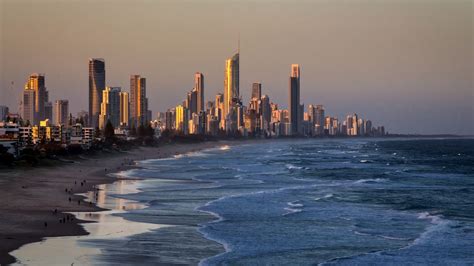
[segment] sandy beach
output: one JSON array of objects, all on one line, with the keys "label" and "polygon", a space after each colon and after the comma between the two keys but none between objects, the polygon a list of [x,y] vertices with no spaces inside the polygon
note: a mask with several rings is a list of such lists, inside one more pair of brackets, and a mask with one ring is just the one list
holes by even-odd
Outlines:
[{"label": "sandy beach", "polygon": [[0,261],[2,265],[12,263],[16,260],[8,253],[25,244],[40,241],[45,237],[83,235],[88,233],[78,222],[85,222],[71,217],[67,218],[67,212],[92,212],[104,210],[95,205],[84,201],[85,197],[76,194],[94,190],[96,185],[115,182],[116,178],[108,174],[135,167],[133,162],[137,160],[168,157],[178,154],[196,151],[224,144],[223,142],[205,142],[193,144],[171,144],[158,147],[144,147],[121,153],[102,154],[78,160],[73,163],[62,163],[53,167],[41,167],[25,169],[1,170],[0,175],[0,184],[2,193],[0,193],[0,214]]}]

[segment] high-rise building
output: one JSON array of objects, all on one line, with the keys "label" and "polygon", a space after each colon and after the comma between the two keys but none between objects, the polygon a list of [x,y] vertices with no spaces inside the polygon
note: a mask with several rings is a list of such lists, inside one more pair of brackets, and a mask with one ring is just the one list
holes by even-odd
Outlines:
[{"label": "high-rise building", "polygon": [[223,114],[224,110],[224,97],[222,93],[220,93],[216,95],[215,102],[215,106],[216,112],[215,110],[215,115],[219,121],[219,128],[221,129],[225,129],[225,118]]},{"label": "high-rise building", "polygon": [[325,119],[325,113],[323,105],[318,105],[316,106],[314,122],[319,126],[317,131],[315,132],[319,135],[321,135],[324,133]]},{"label": "high-rise building", "polygon": [[27,124],[34,125],[37,120],[35,110],[35,90],[29,88],[29,87],[25,86],[25,90],[23,92],[22,102],[21,104],[22,114],[22,118],[26,125]]},{"label": "high-rise building", "polygon": [[177,105],[175,109],[175,129],[180,132],[184,134],[187,134],[188,132],[187,127],[188,129],[188,120],[186,119],[188,111],[183,105]]},{"label": "high-rise building", "polygon": [[9,108],[6,106],[0,105],[0,121],[4,121],[7,117],[9,113]]},{"label": "high-rise building", "polygon": [[54,123],[57,125],[67,125],[68,123],[69,108],[69,104],[68,100],[57,100],[55,101],[54,110],[54,118],[55,116]]},{"label": "high-rise building", "polygon": [[175,128],[175,119],[176,117],[175,112],[175,108],[171,108],[173,109],[169,109],[165,114],[165,129],[170,130],[176,129]]},{"label": "high-rise building", "polygon": [[45,112],[44,119],[48,119],[49,121],[53,121],[53,106],[52,102],[48,102],[50,101],[46,102],[45,103]]},{"label": "high-rise building", "polygon": [[267,95],[263,95],[261,98],[261,126],[262,130],[267,131],[270,129],[270,125],[272,113],[269,97]]},{"label": "high-rise building", "polygon": [[316,107],[314,105],[310,104],[308,106],[308,112],[310,128],[310,135],[315,135],[315,127],[316,121],[315,123],[316,113]]},{"label": "high-rise building", "polygon": [[301,115],[299,115],[300,103],[300,68],[298,64],[291,64],[291,70],[289,86],[289,122],[291,125],[291,134],[295,135],[300,133],[301,129],[301,121],[299,121]]},{"label": "high-rise building", "polygon": [[196,72],[194,76],[194,89],[196,89],[197,96],[197,100],[196,113],[200,113],[202,111],[207,111],[205,110],[204,91],[204,77],[202,73],[198,72]]},{"label": "high-rise building", "polygon": [[49,121],[53,121],[53,106],[52,102],[49,101],[49,93],[46,89],[45,92],[45,102],[44,119],[48,119]]},{"label": "high-rise building", "polygon": [[104,59],[96,58],[90,58],[89,61],[89,122],[91,127],[97,127],[99,124],[99,118],[102,100],[102,93],[105,88],[106,76],[105,67],[105,63]]},{"label": "high-rise building", "polygon": [[129,125],[130,117],[130,110],[129,93],[127,92],[120,92],[120,125],[123,126],[127,126]]},{"label": "high-rise building", "polygon": [[371,120],[366,120],[365,123],[365,127],[364,125],[366,135],[370,135],[368,136],[372,135],[372,124]]},{"label": "high-rise building", "polygon": [[141,125],[145,125],[147,123],[148,105],[148,100],[146,97],[146,78],[144,78],[139,75],[131,75],[130,80],[130,115],[131,125],[137,128]]},{"label": "high-rise building", "polygon": [[224,107],[223,118],[232,122],[236,118],[226,118],[231,113],[231,109],[236,106],[236,104],[240,101],[239,86],[239,51],[233,57],[226,60],[225,72],[224,87]]},{"label": "high-rise building", "polygon": [[350,136],[357,136],[358,134],[358,118],[357,114],[352,114],[354,115],[348,115],[346,118],[346,134]]},{"label": "high-rise building", "polygon": [[83,110],[79,112],[78,112],[76,116],[78,120],[78,122],[82,124],[82,126],[87,127],[89,126],[89,119],[90,117],[87,111]]},{"label": "high-rise building", "polygon": [[99,127],[100,129],[104,129],[109,120],[114,128],[120,126],[120,97],[121,87],[106,87],[102,94],[101,113],[100,112]]},{"label": "high-rise building", "polygon": [[[191,92],[188,93],[188,106],[185,106],[189,109],[190,115],[191,117],[192,115],[193,114],[197,114],[198,112],[198,102],[199,100],[198,91],[195,87]],[[189,118],[191,118],[190,116]]]},{"label": "high-rise building", "polygon": [[47,98],[47,93],[45,85],[45,75],[43,74],[33,73],[29,78],[25,86],[25,90],[34,90],[34,117],[30,122],[35,125],[39,125],[39,121],[44,120],[45,118],[45,103]]},{"label": "high-rise building", "polygon": [[252,85],[252,91],[251,98],[254,99],[261,99],[262,95],[261,96],[262,90],[262,84],[258,82],[254,82]]}]

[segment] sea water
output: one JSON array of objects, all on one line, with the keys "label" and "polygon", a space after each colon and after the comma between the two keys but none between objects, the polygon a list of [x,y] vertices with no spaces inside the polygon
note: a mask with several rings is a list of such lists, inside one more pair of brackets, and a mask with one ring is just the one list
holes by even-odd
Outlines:
[{"label": "sea water", "polygon": [[88,256],[89,264],[192,264],[213,265],[310,265],[318,264],[357,265],[375,264],[380,265],[432,264],[453,265],[474,264],[474,139],[412,139],[394,140],[372,139],[313,139],[309,140],[281,140],[230,146],[225,145],[217,148],[168,158],[138,162],[141,168],[120,173],[125,177],[143,178],[136,193],[115,196],[148,206],[114,214],[131,222],[156,224],[161,226],[142,233],[119,238],[95,238],[79,240],[81,245],[100,249],[100,253]]}]

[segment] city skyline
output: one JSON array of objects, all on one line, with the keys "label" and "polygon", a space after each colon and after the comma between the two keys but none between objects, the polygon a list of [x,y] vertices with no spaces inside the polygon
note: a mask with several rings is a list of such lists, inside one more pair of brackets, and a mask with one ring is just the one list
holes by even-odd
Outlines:
[{"label": "city skyline", "polygon": [[[310,104],[323,104],[328,112],[342,119],[349,113],[355,112],[364,117],[370,117],[377,124],[383,123],[393,133],[446,133],[473,134],[472,89],[472,67],[469,63],[469,30],[472,26],[465,23],[469,21],[469,3],[459,1],[449,4],[435,1],[431,3],[391,3],[392,11],[384,11],[373,2],[369,1],[363,5],[373,17],[365,18],[365,13],[348,4],[331,5],[305,3],[301,2],[299,6],[310,7],[312,11],[324,10],[331,13],[352,14],[355,29],[359,30],[387,14],[391,20],[384,21],[378,28],[369,27],[376,35],[368,35],[369,31],[362,31],[361,38],[351,35],[339,39],[323,34],[325,28],[317,25],[317,30],[309,30],[302,21],[318,23],[317,16],[308,14],[295,7],[288,8],[289,15],[302,12],[296,19],[298,26],[287,38],[294,38],[302,49],[295,50],[286,45],[287,41],[277,38],[268,23],[268,18],[277,8],[275,3],[263,6],[259,3],[230,4],[240,14],[252,6],[250,20],[257,23],[254,31],[238,15],[235,22],[230,23],[227,37],[213,45],[208,42],[216,37],[206,31],[201,39],[194,42],[179,41],[193,35],[187,31],[165,42],[152,38],[155,44],[155,52],[141,42],[136,45],[145,52],[123,49],[126,45],[108,49],[90,44],[86,50],[77,48],[77,56],[64,55],[60,46],[56,52],[46,51],[36,57],[30,55],[30,50],[27,44],[17,49],[12,48],[11,43],[20,37],[9,30],[10,14],[1,17],[5,28],[3,39],[6,45],[2,48],[1,105],[6,105],[15,113],[19,99],[10,100],[4,95],[20,95],[26,76],[36,72],[45,73],[51,100],[70,98],[69,108],[74,114],[81,110],[87,110],[87,77],[84,72],[84,62],[90,57],[103,57],[106,61],[107,77],[106,86],[128,87],[127,80],[131,73],[140,73],[147,78],[147,93],[154,118],[158,111],[164,111],[182,99],[182,95],[193,85],[192,73],[201,72],[206,78],[205,102],[214,99],[216,93],[223,92],[222,69],[224,59],[237,50],[237,34],[241,35],[240,93],[245,103],[250,97],[252,84],[257,81],[261,82],[267,95],[282,108],[286,108],[288,65],[296,61],[304,67],[304,79],[301,84],[301,102],[306,107]],[[84,7],[76,4],[64,6],[58,4],[58,11],[49,11],[52,20],[61,22],[64,18],[58,13],[62,8],[67,10],[77,7],[79,14]],[[26,1],[15,3],[7,1],[2,3],[4,10],[14,10],[31,4],[40,10],[49,6],[40,7]],[[330,20],[323,24],[329,30],[339,29],[341,33],[348,34],[350,26]],[[328,44],[348,48],[342,41],[355,41],[357,49],[348,49],[342,54],[334,50],[328,50]],[[195,5],[189,3],[166,4],[161,3],[166,11]],[[97,31],[103,34],[99,39],[110,37],[109,26],[99,23]],[[59,24],[54,26],[60,42],[66,44],[64,28]],[[382,34],[382,29],[392,29],[396,25],[400,25],[402,18],[406,19],[401,31]],[[151,34],[155,28],[150,21],[138,35]],[[401,48],[387,46],[392,37],[401,44]],[[133,13],[155,5],[144,4],[132,9]],[[220,10],[224,5],[211,1],[206,5]],[[190,52],[206,48],[202,45],[210,46],[199,55],[188,56]],[[152,64],[143,58],[146,53],[160,65]],[[179,42],[179,49],[170,51],[169,44]],[[59,71],[57,59],[68,64]],[[125,2],[120,2],[116,12],[122,12],[120,7],[129,7]],[[31,25],[25,21],[16,25],[22,29]],[[424,41],[430,41],[433,47],[422,49]],[[267,50],[268,41],[276,41],[275,47]],[[37,44],[38,48],[46,47],[44,38]],[[27,55],[30,60],[11,61],[14,57],[20,59]],[[164,16],[162,22],[173,22],[172,18]],[[37,24],[42,26],[50,20],[41,19]],[[213,14],[208,20],[213,20],[222,15]],[[408,9],[409,13],[404,18],[401,11]],[[168,49],[169,55],[162,55],[162,49]],[[122,54],[116,55],[110,53],[121,49]],[[270,51],[275,56],[265,61]],[[425,39],[414,38],[421,32]],[[366,53],[371,50],[382,58]],[[38,58],[49,58],[40,64]],[[254,15],[262,14],[262,19],[258,20]],[[45,37],[51,36],[48,31],[44,31]],[[80,62],[71,59],[81,56]],[[106,7],[108,3],[100,3],[99,6]],[[179,72],[175,66],[180,61]],[[416,7],[425,7],[424,12]],[[260,35],[268,39],[255,38]],[[137,53],[136,59],[129,57]],[[289,7],[285,2],[280,6]],[[408,44],[412,45],[412,49],[407,49]],[[450,43],[442,42],[450,38]],[[345,59],[338,61],[343,54]],[[316,36],[321,38],[315,43]],[[370,46],[375,40],[377,45]],[[209,21],[202,21],[206,26]],[[275,27],[282,27],[279,22]]]}]

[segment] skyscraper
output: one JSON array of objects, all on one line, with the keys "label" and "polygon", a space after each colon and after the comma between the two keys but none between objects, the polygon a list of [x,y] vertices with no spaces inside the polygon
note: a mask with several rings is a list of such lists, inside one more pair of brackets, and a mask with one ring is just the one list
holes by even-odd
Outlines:
[{"label": "skyscraper", "polygon": [[98,127],[99,123],[100,106],[102,102],[102,92],[105,88],[106,75],[105,68],[105,63],[104,59],[96,58],[90,58],[89,61],[89,122],[91,127]]},{"label": "skyscraper", "polygon": [[53,106],[52,102],[49,101],[49,93],[46,89],[45,92],[45,102],[44,119],[48,119],[49,121],[53,121]]},{"label": "skyscraper", "polygon": [[21,107],[22,111],[22,119],[24,120],[25,124],[28,123],[31,125],[34,125],[36,120],[35,115],[35,92],[34,90],[27,87],[26,86],[24,92],[23,90],[22,105]]},{"label": "skyscraper", "polygon": [[324,132],[325,120],[325,113],[323,105],[317,105],[316,108],[315,113],[315,117],[314,121],[318,126],[319,124],[318,130],[316,133],[321,136]]},{"label": "skyscraper", "polygon": [[45,119],[45,105],[47,94],[45,84],[45,75],[43,74],[33,73],[29,78],[25,86],[25,90],[34,90],[34,116],[30,122],[35,125],[39,125],[40,121]]},{"label": "skyscraper", "polygon": [[103,92],[102,97],[101,110],[99,122],[99,128],[104,129],[109,120],[111,122],[112,126],[117,127],[120,125],[120,97],[121,87],[107,87]]},{"label": "skyscraper", "polygon": [[[239,51],[233,57],[226,60],[225,74],[224,87],[224,108],[223,116],[227,121],[227,116],[231,111],[232,108],[236,106],[240,99],[239,88]],[[229,118],[230,121],[236,120],[236,118]]]},{"label": "skyscraper", "polygon": [[130,118],[132,126],[137,127],[141,125],[145,125],[147,120],[148,106],[148,101],[146,97],[146,78],[144,78],[139,75],[131,75],[130,80]]},{"label": "skyscraper", "polygon": [[48,119],[49,121],[53,121],[53,104],[50,102],[45,102],[45,106],[44,119]]},{"label": "skyscraper", "polygon": [[254,99],[261,99],[262,95],[261,97],[261,91],[262,87],[261,83],[258,82],[254,82],[252,85],[252,93],[251,98]]},{"label": "skyscraper", "polygon": [[185,106],[189,109],[190,115],[191,117],[193,113],[198,114],[199,112],[198,110],[199,94],[198,90],[195,88],[190,92],[188,94],[188,106]]},{"label": "skyscraper", "polygon": [[270,126],[272,111],[271,112],[270,100],[268,96],[267,95],[263,95],[261,98],[261,118],[262,122],[261,123],[261,127],[264,131],[268,131],[270,130]]},{"label": "skyscraper", "polygon": [[7,117],[9,112],[9,110],[8,106],[6,106],[0,105],[0,121],[4,121]]},{"label": "skyscraper", "polygon": [[130,112],[129,93],[127,92],[120,92],[120,125],[123,126],[129,126]]},{"label": "skyscraper", "polygon": [[69,104],[68,100],[57,100],[55,101],[54,110],[54,117],[55,117],[54,121],[56,125],[67,125],[68,123],[69,108]]},{"label": "skyscraper", "polygon": [[196,72],[194,76],[194,89],[196,89],[197,93],[197,108],[196,112],[199,113],[202,111],[205,111],[204,91],[204,77],[202,73],[198,72]]},{"label": "skyscraper", "polygon": [[186,119],[188,110],[182,105],[177,105],[175,109],[175,128],[178,132],[179,131],[184,134],[188,134],[187,133],[188,120]]},{"label": "skyscraper", "polygon": [[291,134],[294,135],[299,134],[301,129],[301,122],[299,121],[300,117],[299,113],[300,105],[300,68],[298,64],[291,64],[291,70],[289,86],[289,109],[288,107],[289,115],[289,122],[291,125]]}]

